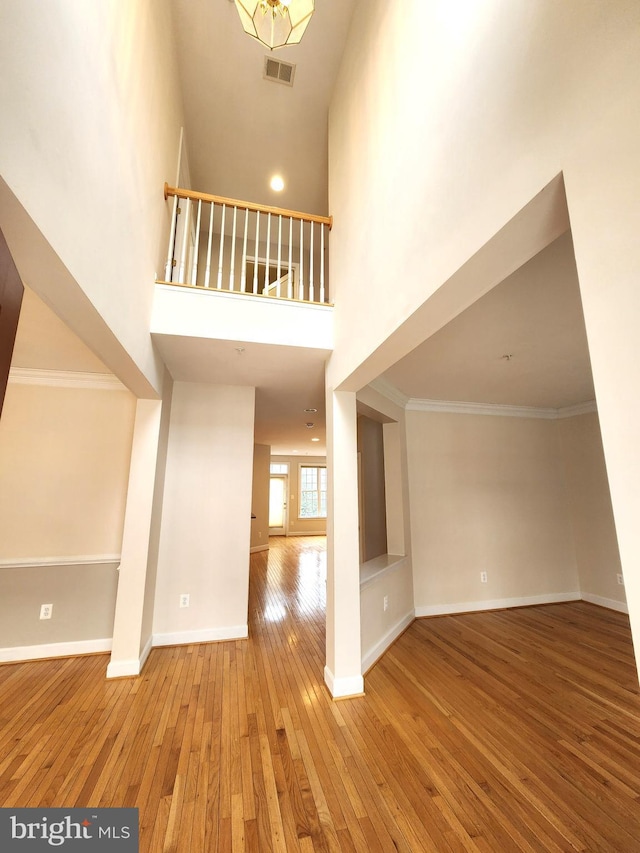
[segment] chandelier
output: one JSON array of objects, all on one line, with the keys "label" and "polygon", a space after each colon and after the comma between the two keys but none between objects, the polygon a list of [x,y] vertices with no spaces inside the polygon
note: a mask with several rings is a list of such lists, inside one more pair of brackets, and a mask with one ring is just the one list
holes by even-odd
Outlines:
[{"label": "chandelier", "polygon": [[234,0],[244,31],[271,50],[300,42],[314,10],[315,0]]}]

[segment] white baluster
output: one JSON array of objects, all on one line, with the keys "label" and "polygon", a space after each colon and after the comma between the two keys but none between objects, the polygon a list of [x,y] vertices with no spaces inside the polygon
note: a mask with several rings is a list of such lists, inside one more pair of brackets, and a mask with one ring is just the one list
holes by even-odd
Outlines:
[{"label": "white baluster", "polygon": [[266,264],[264,282],[264,286],[263,293],[268,296],[269,276],[270,245],[271,221],[271,212],[268,212],[267,229],[266,258]]},{"label": "white baluster", "polygon": [[209,289],[210,283],[211,261],[212,243],[214,216],[214,204],[210,203],[210,218],[208,239],[207,256],[204,287]]},{"label": "white baluster", "polygon": [[304,239],[303,224],[303,220],[300,220],[300,245],[299,249],[300,265],[299,295],[298,297],[300,300],[304,300],[304,262],[303,243]]},{"label": "white baluster", "polygon": [[259,243],[259,230],[260,212],[256,210],[256,230],[254,252],[254,264],[253,287],[253,294],[258,294],[258,265]]},{"label": "white baluster", "polygon": [[288,282],[287,295],[290,300],[293,296],[293,288],[292,265],[292,252],[293,230],[293,218],[289,216],[289,235],[288,268]]},{"label": "white baluster", "polygon": [[325,282],[324,278],[325,268],[324,249],[325,233],[325,227],[323,223],[321,226],[321,240],[320,263],[320,294],[319,299],[321,303],[325,303]]},{"label": "white baluster", "polygon": [[224,248],[225,225],[226,211],[226,205],[222,204],[222,218],[220,236],[219,257],[217,283],[217,289],[221,289],[222,285],[223,256]]},{"label": "white baluster", "polygon": [[243,242],[242,263],[241,278],[241,292],[246,292],[246,270],[247,248],[248,220],[249,216],[249,212],[248,208],[245,209],[244,231]]},{"label": "white baluster", "polygon": [[166,264],[165,267],[165,281],[170,282],[173,271],[173,256],[175,244],[175,236],[177,224],[177,216],[178,200],[177,196],[173,196],[173,203],[168,251]]},{"label": "white baluster", "polygon": [[235,260],[236,238],[237,212],[237,207],[233,206],[233,219],[232,232],[231,253],[230,270],[229,279],[229,290],[234,290],[235,272]]},{"label": "white baluster", "polygon": [[310,272],[309,295],[309,301],[314,301],[314,230],[314,222],[311,220],[310,227]]},{"label": "white baluster", "polygon": [[196,287],[197,284],[198,258],[199,248],[202,201],[198,199],[198,208],[195,241],[191,275],[191,284]]},{"label": "white baluster", "polygon": [[278,246],[277,269],[277,279],[276,294],[279,298],[281,295],[281,257],[282,235],[282,215],[279,215],[278,232]]},{"label": "white baluster", "polygon": [[180,263],[179,269],[178,280],[179,283],[185,283],[185,271],[188,247],[188,233],[190,209],[190,199],[186,199],[185,210],[185,215],[183,233],[183,238]]}]

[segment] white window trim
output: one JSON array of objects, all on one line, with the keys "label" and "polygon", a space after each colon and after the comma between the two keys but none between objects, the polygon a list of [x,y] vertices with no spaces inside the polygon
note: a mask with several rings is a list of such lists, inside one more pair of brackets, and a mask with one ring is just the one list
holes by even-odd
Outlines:
[{"label": "white window trim", "polygon": [[301,473],[303,468],[311,468],[327,470],[327,465],[318,463],[300,462],[298,466],[298,483],[297,496],[298,502],[297,519],[301,521],[317,519],[326,519],[328,514],[323,515],[305,516],[300,515],[302,503],[302,475]]}]

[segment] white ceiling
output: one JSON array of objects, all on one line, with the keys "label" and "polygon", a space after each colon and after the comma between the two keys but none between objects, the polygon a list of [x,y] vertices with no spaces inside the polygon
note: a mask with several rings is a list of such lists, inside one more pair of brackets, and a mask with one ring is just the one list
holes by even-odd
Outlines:
[{"label": "white ceiling", "polygon": [[409,398],[485,403],[546,408],[560,408],[594,400],[595,396],[571,235],[567,232],[386,372],[383,377]]},{"label": "white ceiling", "polygon": [[[325,422],[324,368],[329,351],[324,350],[246,342],[190,338],[154,334],[154,341],[163,358],[168,365],[175,380],[256,387],[256,412],[255,443],[270,445],[274,455],[325,455]],[[305,408],[317,408],[317,413],[305,413]],[[312,423],[314,427],[308,428],[306,423]]]}]

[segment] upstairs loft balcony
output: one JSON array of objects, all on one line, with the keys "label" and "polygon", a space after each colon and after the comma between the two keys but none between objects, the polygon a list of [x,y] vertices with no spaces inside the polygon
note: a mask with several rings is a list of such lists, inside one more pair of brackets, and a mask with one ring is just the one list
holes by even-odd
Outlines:
[{"label": "upstairs loft balcony", "polygon": [[328,273],[328,236],[332,222],[330,217],[318,216],[171,187],[165,184],[165,199],[172,199],[172,218],[163,279],[157,279],[151,331],[155,336],[167,335],[291,345],[332,350],[332,311]]},{"label": "upstairs loft balcony", "polygon": [[330,305],[327,261],[328,235],[332,225],[331,217],[318,216],[171,187],[165,184],[165,199],[173,197],[172,222],[164,278],[157,283],[221,290]]}]

